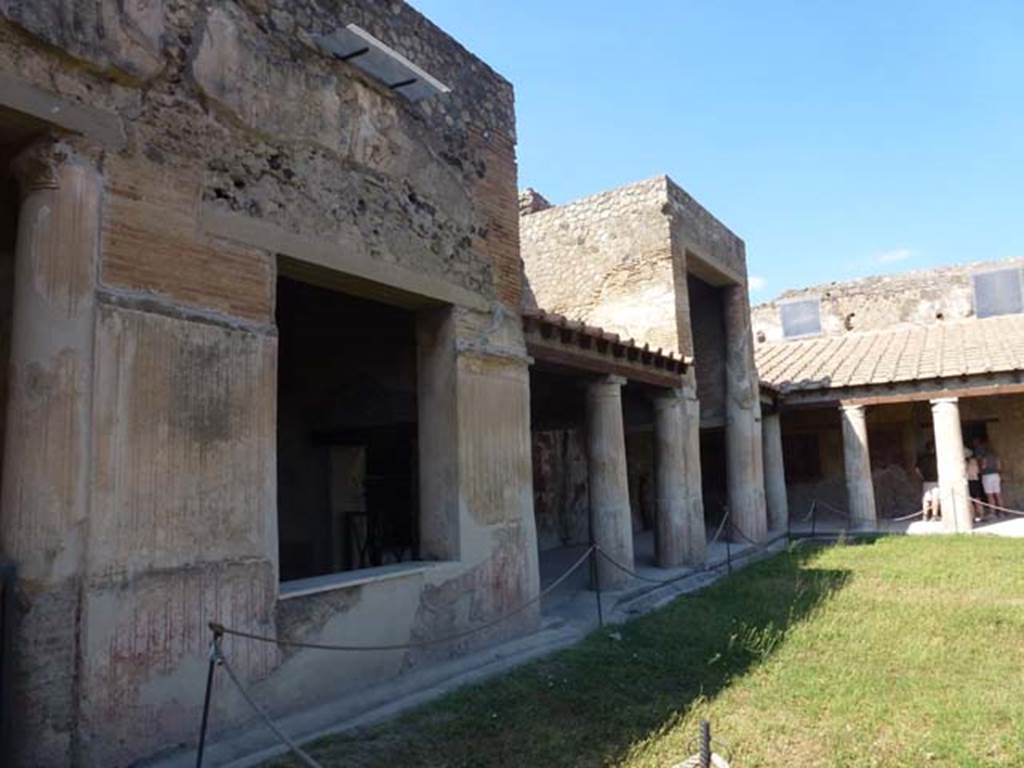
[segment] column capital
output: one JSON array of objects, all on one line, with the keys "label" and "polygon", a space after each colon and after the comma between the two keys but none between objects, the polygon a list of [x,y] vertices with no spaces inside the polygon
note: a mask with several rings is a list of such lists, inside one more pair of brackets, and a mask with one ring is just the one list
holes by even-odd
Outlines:
[{"label": "column capital", "polygon": [[959,401],[959,397],[954,396],[945,397],[935,398],[929,400],[931,406],[933,407],[937,405],[947,404],[958,405]]},{"label": "column capital", "polygon": [[38,138],[22,150],[12,161],[10,167],[12,173],[18,183],[20,194],[23,198],[35,190],[59,189],[62,169],[69,164],[80,164],[94,168],[98,167],[97,149],[74,137],[60,135],[51,133]]},{"label": "column capital", "polygon": [[839,407],[841,411],[851,413],[862,413],[866,410],[866,405],[862,403],[854,403],[840,402]]},{"label": "column capital", "polygon": [[670,389],[661,389],[655,392],[651,396],[651,401],[655,408],[664,408],[682,404],[688,399],[685,390],[681,388],[672,388]]},{"label": "column capital", "polygon": [[610,374],[591,379],[586,381],[586,388],[588,392],[599,392],[605,390],[612,390],[619,391],[627,382],[627,378],[618,375]]}]

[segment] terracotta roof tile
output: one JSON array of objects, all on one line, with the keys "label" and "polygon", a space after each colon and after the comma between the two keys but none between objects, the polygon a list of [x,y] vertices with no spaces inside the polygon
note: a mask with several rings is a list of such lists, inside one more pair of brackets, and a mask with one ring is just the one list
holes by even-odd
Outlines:
[{"label": "terracotta roof tile", "polygon": [[1008,315],[999,317],[948,322],[925,326],[902,326],[883,331],[847,334],[764,344],[756,349],[759,376],[768,384],[781,391],[824,389],[956,377],[978,374],[1024,370],[1024,315]]}]

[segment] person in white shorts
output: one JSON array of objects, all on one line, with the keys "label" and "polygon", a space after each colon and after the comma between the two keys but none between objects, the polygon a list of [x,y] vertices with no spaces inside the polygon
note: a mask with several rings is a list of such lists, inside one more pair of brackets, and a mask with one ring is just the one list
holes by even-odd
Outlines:
[{"label": "person in white shorts", "polygon": [[[987,443],[982,443],[979,461],[981,469],[981,480],[983,489],[989,504],[1000,508],[1004,506],[1001,494],[1001,479],[1000,472],[1001,466],[1000,461]],[[998,516],[1002,510],[995,510]]]}]

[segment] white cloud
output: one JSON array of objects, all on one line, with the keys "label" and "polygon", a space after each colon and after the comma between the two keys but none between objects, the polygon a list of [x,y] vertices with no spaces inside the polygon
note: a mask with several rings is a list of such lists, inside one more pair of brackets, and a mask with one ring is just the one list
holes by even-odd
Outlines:
[{"label": "white cloud", "polygon": [[765,278],[760,276],[752,275],[748,277],[748,285],[750,292],[758,292],[764,289],[766,282]]},{"label": "white cloud", "polygon": [[878,264],[890,264],[904,261],[912,257],[914,253],[911,249],[903,248],[899,248],[878,253],[873,257],[873,261]]}]

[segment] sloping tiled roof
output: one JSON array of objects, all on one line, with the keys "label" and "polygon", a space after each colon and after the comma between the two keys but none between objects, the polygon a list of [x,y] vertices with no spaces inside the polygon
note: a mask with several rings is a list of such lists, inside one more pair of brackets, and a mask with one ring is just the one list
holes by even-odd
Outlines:
[{"label": "sloping tiled roof", "polygon": [[605,369],[633,378],[659,384],[679,385],[678,379],[693,362],[692,357],[676,355],[673,351],[651,350],[646,343],[642,347],[633,339],[626,339],[598,327],[571,320],[562,315],[538,309],[523,309],[523,325],[528,351],[533,357],[569,361],[591,370]]},{"label": "sloping tiled roof", "polygon": [[756,347],[757,368],[761,379],[785,393],[789,392],[909,382],[1024,370],[1024,315],[1006,315],[984,319],[972,319],[921,326],[900,326],[889,330],[828,336],[766,344]]}]

